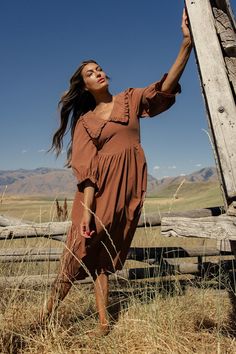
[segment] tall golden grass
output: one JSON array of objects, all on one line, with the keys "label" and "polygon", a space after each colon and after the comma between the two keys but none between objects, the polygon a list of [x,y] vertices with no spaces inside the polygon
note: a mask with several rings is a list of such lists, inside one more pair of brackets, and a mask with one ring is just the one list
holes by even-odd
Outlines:
[{"label": "tall golden grass", "polygon": [[27,353],[31,354],[70,353],[154,353],[187,353],[236,353],[235,332],[235,324],[232,320],[233,308],[226,291],[207,287],[196,288],[190,283],[185,290],[181,288],[181,283],[176,280],[175,289],[172,293],[160,289],[156,286],[145,286],[136,293],[131,284],[111,294],[111,314],[116,318],[116,305],[121,305],[118,319],[114,319],[112,331],[105,337],[90,337],[89,332],[97,325],[97,316],[91,287],[79,286],[73,288],[68,296],[50,321],[43,326],[37,328],[32,325],[37,317],[39,309],[46,296],[46,289],[38,288],[26,288],[1,289],[1,296],[0,349],[1,353]]},{"label": "tall golden grass", "polygon": [[[45,284],[28,286],[21,285],[5,286],[1,285],[0,292],[0,354],[59,354],[86,353],[123,354],[127,353],[170,354],[236,353],[236,328],[233,284],[228,282],[225,274],[220,274],[210,284],[204,280],[197,282],[191,277],[182,277],[178,276],[164,279],[148,279],[144,281],[114,282],[111,285],[109,313],[112,323],[112,331],[105,337],[90,337],[90,330],[96,327],[98,321],[92,285],[75,285],[58,309],[47,322],[40,326],[36,325],[38,314],[48,294],[49,289]],[[155,246],[188,244],[189,240],[182,240],[172,239],[164,240],[160,236],[158,228],[138,229],[132,245],[141,246]],[[45,263],[29,264],[23,263],[1,266],[1,276],[10,274],[27,276],[33,273],[50,273],[55,271],[56,264]],[[26,246],[58,245],[55,241],[39,240],[9,241],[5,242],[4,247],[19,247],[22,243]],[[191,240],[191,244],[202,244],[205,240]],[[126,268],[131,265],[127,261]]]}]

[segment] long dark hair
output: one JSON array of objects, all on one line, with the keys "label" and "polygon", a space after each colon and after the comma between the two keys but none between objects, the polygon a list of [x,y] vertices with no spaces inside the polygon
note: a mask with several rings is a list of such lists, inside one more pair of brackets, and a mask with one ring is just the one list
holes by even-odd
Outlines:
[{"label": "long dark hair", "polygon": [[72,145],[72,140],[76,124],[82,114],[94,109],[96,105],[95,99],[89,91],[85,90],[85,87],[81,72],[85,65],[92,63],[98,64],[93,60],[87,60],[82,62],[71,78],[69,90],[64,93],[61,98],[58,105],[59,110],[60,114],[60,126],[53,136],[51,150],[55,151],[57,157],[61,153],[63,146],[63,138],[68,131],[72,132],[71,133],[71,139],[67,147],[67,161],[66,166],[69,167],[70,166]]}]

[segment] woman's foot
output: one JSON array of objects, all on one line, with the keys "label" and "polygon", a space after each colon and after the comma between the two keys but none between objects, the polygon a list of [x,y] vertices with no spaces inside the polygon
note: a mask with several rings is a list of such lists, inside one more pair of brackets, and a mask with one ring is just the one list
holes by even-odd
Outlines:
[{"label": "woman's foot", "polygon": [[109,324],[107,323],[103,323],[105,324],[100,324],[98,328],[99,328],[99,332],[100,332],[102,336],[104,336],[108,335],[111,329]]},{"label": "woman's foot", "polygon": [[96,337],[101,337],[105,336],[109,334],[111,329],[108,323],[104,323],[106,324],[99,324],[96,329],[89,331],[86,333],[89,337],[93,338]]}]

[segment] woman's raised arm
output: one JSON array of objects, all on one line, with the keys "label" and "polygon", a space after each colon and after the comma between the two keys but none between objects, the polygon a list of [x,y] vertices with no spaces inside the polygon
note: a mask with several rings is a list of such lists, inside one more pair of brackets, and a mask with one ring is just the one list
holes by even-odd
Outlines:
[{"label": "woman's raised arm", "polygon": [[183,11],[182,22],[182,26],[181,26],[183,34],[183,39],[180,50],[174,63],[170,69],[168,74],[165,80],[162,85],[161,90],[161,91],[169,93],[172,93],[175,89],[178,82],[183,72],[190,55],[192,47],[192,44],[190,32],[188,26],[188,19],[185,8]]}]

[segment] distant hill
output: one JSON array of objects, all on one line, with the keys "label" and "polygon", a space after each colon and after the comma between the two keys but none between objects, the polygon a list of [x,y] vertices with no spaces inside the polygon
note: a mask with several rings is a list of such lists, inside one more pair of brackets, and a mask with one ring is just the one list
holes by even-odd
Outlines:
[{"label": "distant hill", "polygon": [[157,190],[152,190],[152,193],[156,192],[160,192],[171,186],[177,186],[181,184],[184,181],[185,184],[192,183],[218,183],[218,179],[217,172],[215,167],[206,167],[208,168],[203,168],[199,170],[188,175],[183,175],[175,177],[169,177],[158,180],[158,183]]},{"label": "distant hill", "polygon": [[76,189],[76,180],[72,173],[72,171],[68,169],[58,169],[42,168],[38,168],[33,170],[26,170],[22,169],[9,171],[0,171],[0,190],[2,193],[7,185],[6,195],[43,195],[52,197],[59,196],[63,196],[72,197]]},{"label": "distant hill", "polygon": [[[73,197],[76,187],[76,180],[70,169],[60,169],[38,168],[33,170],[17,169],[19,170],[0,171],[0,194],[4,191],[7,185],[6,195],[40,195],[52,197],[67,196],[68,198]],[[216,170],[214,167],[207,167],[186,176],[169,177],[158,180],[149,174],[148,179],[147,195],[151,196],[168,194],[173,192],[183,181],[185,185],[206,183],[211,184],[217,184],[218,180]]]}]

